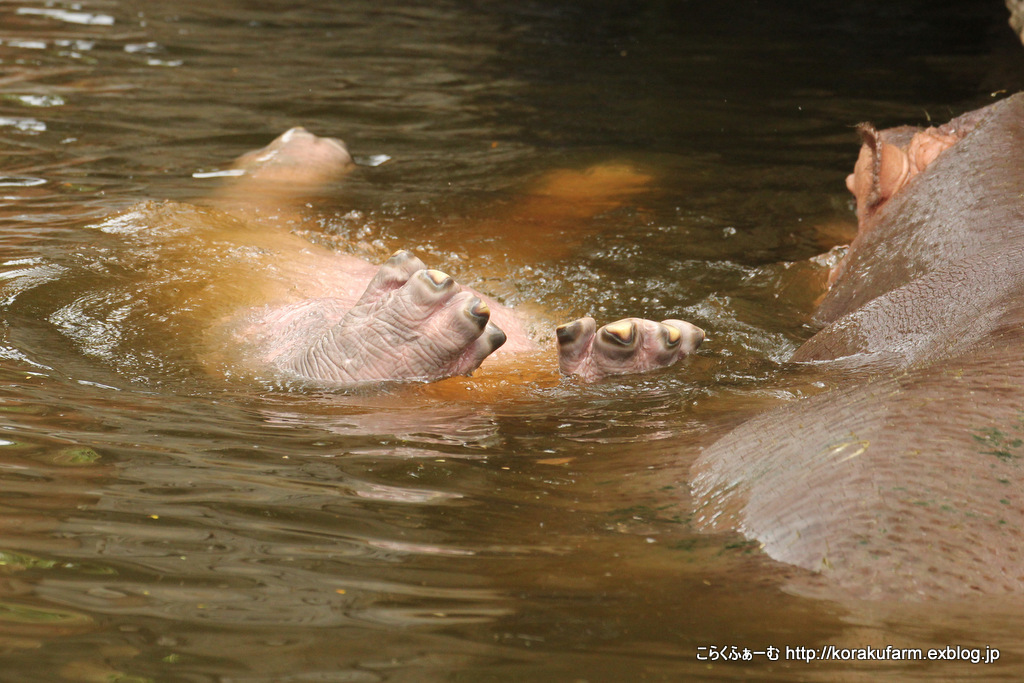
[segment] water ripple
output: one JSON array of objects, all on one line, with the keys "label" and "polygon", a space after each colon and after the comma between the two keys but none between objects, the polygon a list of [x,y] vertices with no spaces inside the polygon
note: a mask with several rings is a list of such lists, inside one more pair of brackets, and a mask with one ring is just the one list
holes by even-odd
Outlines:
[{"label": "water ripple", "polygon": [[29,15],[40,16],[72,24],[96,26],[114,26],[115,20],[113,16],[102,14],[53,8],[22,7],[17,9],[17,15]]}]

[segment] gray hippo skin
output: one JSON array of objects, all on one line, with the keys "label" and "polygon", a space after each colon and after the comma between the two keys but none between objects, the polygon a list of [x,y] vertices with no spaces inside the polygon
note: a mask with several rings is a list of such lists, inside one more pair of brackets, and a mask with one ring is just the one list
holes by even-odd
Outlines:
[{"label": "gray hippo skin", "polygon": [[[342,387],[381,382],[427,382],[470,373],[501,347],[504,356],[538,348],[522,316],[477,292],[464,288],[444,273],[431,269],[410,252],[399,251],[378,269],[365,261],[304,242],[280,229],[289,202],[352,170],[354,163],[340,140],[318,137],[298,127],[287,132],[265,148],[242,156],[235,165],[240,177],[225,187],[210,203],[245,223],[261,225],[268,233],[255,235],[239,227],[227,227],[206,243],[237,262],[239,253],[254,254],[247,270],[280,280],[283,286],[234,312],[217,327],[228,332],[228,345],[246,357],[257,373],[325,387]],[[630,318],[597,329],[591,318],[558,327],[559,369],[586,380],[665,367],[697,349],[705,335],[699,328],[677,319],[659,322]],[[295,280],[303,279],[303,294],[295,296]],[[273,254],[278,264],[271,263],[263,254]]]},{"label": "gray hippo skin", "polygon": [[736,530],[759,543],[771,558],[814,571],[835,594],[884,600],[960,599],[976,595],[1024,595],[1024,95],[1017,95],[927,131],[903,128],[880,132],[864,125],[862,153],[848,185],[857,198],[859,229],[817,314],[824,327],[795,353],[793,361],[821,363],[843,379],[839,388],[755,417],[708,448],[693,466],[691,481],[700,526],[709,530]]}]

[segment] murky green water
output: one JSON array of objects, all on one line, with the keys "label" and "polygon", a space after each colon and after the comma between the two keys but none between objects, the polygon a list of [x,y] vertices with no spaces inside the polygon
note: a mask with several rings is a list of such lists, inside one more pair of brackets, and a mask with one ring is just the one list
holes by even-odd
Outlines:
[{"label": "murky green water", "polygon": [[[801,262],[845,239],[852,216],[843,181],[857,153],[850,125],[869,118],[883,125],[946,119],[1013,83],[998,59],[1001,3],[868,3],[842,9],[790,9],[766,3],[219,2],[80,1],[0,4],[0,244],[3,319],[0,376],[0,680],[21,681],[592,681],[832,677],[850,663],[698,661],[706,646],[1000,646],[1005,667],[1020,663],[1020,617],[986,606],[898,609],[816,600],[796,594],[794,572],[768,562],[740,539],[698,536],[688,527],[687,469],[700,448],[752,410],[814,390],[814,378],[780,364],[810,331],[810,268]],[[569,381],[522,387],[486,401],[461,387],[347,396],[276,391],[217,380],[155,343],[161,328],[111,329],[122,345],[87,344],[55,326],[52,312],[121,274],[101,257],[108,245],[91,225],[143,199],[201,199],[218,181],[202,177],[296,124],[346,139],[359,162],[386,153],[389,164],[362,167],[308,209],[321,240],[375,258],[401,246],[514,304],[539,303],[568,317],[682,316],[708,329],[710,339],[696,359],[663,373],[588,386]],[[497,228],[527,187],[546,171],[625,161],[655,176],[652,191],[566,232],[564,253],[534,249]],[[948,677],[1000,671],[980,664],[875,662],[858,670],[866,676]]]}]

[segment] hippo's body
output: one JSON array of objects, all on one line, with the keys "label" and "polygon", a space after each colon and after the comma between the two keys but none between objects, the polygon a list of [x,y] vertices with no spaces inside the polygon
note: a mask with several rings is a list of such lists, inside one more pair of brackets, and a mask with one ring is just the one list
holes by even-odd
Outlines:
[{"label": "hippo's body", "polygon": [[[703,526],[714,530],[734,529],[759,542],[772,558],[824,574],[829,582],[857,596],[890,599],[957,598],[978,594],[1024,593],[1024,95],[1017,95],[951,122],[943,131],[876,133],[868,128],[858,170],[848,183],[858,199],[859,231],[817,315],[825,327],[795,352],[794,361],[823,361],[847,374],[843,387],[756,417],[707,449],[694,465],[692,486]],[[925,136],[947,136],[916,173],[905,173]]]},{"label": "hippo's body", "polygon": [[[242,156],[228,175],[233,178],[206,202],[209,207],[147,202],[98,225],[101,231],[116,233],[129,245],[115,257],[86,257],[85,269],[96,273],[100,261],[116,261],[117,276],[102,278],[96,289],[49,317],[64,331],[87,347],[99,347],[116,362],[137,356],[127,343],[123,350],[113,349],[106,321],[134,315],[139,319],[110,331],[122,337],[127,329],[152,329],[154,320],[165,321],[163,336],[198,343],[202,365],[216,373],[327,388],[347,388],[368,383],[433,381],[470,373],[501,346],[500,358],[540,348],[531,328],[539,327],[518,313],[430,268],[409,252],[399,251],[380,267],[356,257],[309,242],[289,229],[298,222],[298,210],[307,196],[355,167],[343,142],[295,128],[287,132],[266,147]],[[658,322],[632,318],[597,328],[592,319],[586,318],[558,328],[559,369],[587,380],[665,367],[695,350],[703,338],[702,330],[678,319]],[[569,184],[573,193],[615,194],[618,177],[627,193],[642,176],[636,173],[552,173],[550,192]],[[96,330],[105,337],[98,344]]]}]

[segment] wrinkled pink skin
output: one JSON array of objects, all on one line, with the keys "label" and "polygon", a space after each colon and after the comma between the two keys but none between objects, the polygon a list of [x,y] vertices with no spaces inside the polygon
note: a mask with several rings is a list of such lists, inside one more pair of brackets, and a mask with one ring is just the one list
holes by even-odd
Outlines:
[{"label": "wrinkled pink skin", "polygon": [[755,417],[707,449],[692,468],[692,485],[701,526],[710,530],[736,530],[760,543],[772,558],[816,572],[829,593],[880,600],[961,599],[979,595],[1024,596],[1024,202],[1024,96],[1017,95],[928,131],[863,129],[864,145],[849,185],[858,200],[859,232],[817,314],[824,328],[797,350],[794,361],[817,361],[838,373],[839,388]]},{"label": "wrinkled pink skin", "polygon": [[[431,269],[409,252],[400,251],[379,268],[359,259],[339,253],[323,253],[315,266],[322,281],[326,272],[338,283],[329,296],[313,295],[296,303],[270,305],[242,314],[246,322],[238,327],[237,336],[256,349],[255,358],[273,373],[314,384],[341,387],[373,382],[431,381],[472,373],[485,359],[500,348],[503,355],[537,349],[518,314],[479,293],[462,287],[446,274]],[[219,207],[249,221],[267,223],[270,230],[290,201],[350,171],[354,165],[343,143],[293,128],[263,149],[244,155],[236,164],[242,178],[227,185],[214,201]],[[684,321],[668,320],[662,323],[638,319],[621,320],[594,331],[591,318],[558,328],[559,370],[589,381],[612,375],[643,372],[668,366],[697,349],[704,337],[702,330]]]}]

